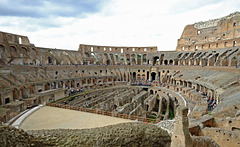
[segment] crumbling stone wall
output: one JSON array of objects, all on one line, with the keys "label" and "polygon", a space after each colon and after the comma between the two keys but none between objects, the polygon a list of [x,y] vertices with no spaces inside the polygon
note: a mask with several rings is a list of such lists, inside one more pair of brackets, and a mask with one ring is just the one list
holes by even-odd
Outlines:
[{"label": "crumbling stone wall", "polygon": [[46,130],[32,131],[28,131],[28,133],[36,137],[41,137],[44,143],[50,143],[56,146],[97,146],[101,147],[112,146],[139,146],[146,147],[144,146],[160,147],[158,146],[166,147],[170,146],[171,139],[167,132],[167,131],[161,129],[154,125],[147,124],[143,123],[125,123],[121,124],[109,126],[99,128],[79,130],[71,130],[67,129],[67,130],[62,129],[56,130]]}]

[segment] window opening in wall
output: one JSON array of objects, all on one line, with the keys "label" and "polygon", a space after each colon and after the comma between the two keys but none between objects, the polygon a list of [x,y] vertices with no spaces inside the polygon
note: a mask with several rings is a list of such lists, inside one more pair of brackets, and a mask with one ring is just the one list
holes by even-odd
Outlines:
[{"label": "window opening in wall", "polygon": [[100,73],[102,73],[102,70],[100,70]]},{"label": "window opening in wall", "polygon": [[106,48],[104,46],[104,51],[106,51]]},{"label": "window opening in wall", "polygon": [[201,32],[199,29],[197,32],[198,36]]},{"label": "window opening in wall", "polygon": [[22,44],[22,39],[23,38],[19,37],[19,44]]},{"label": "window opening in wall", "polygon": [[216,47],[218,47],[218,43],[216,43]]},{"label": "window opening in wall", "polygon": [[225,34],[222,35],[225,36]]},{"label": "window opening in wall", "polygon": [[132,48],[132,51],[135,51],[135,48]]},{"label": "window opening in wall", "polygon": [[58,75],[58,71],[56,71],[55,74]]},{"label": "window opening in wall", "polygon": [[224,44],[225,48],[227,46],[227,42],[225,42]]},{"label": "window opening in wall", "polygon": [[202,49],[204,49],[204,45],[202,45]]},{"label": "window opening in wall", "polygon": [[145,49],[144,47],[144,51],[147,51],[146,47]]},{"label": "window opening in wall", "polygon": [[123,53],[123,49],[121,47],[121,53]]},{"label": "window opening in wall", "polygon": [[84,70],[82,70],[82,73],[84,73]]},{"label": "window opening in wall", "polygon": [[137,71],[140,72],[140,70]]},{"label": "window opening in wall", "polygon": [[207,37],[204,38],[207,39]]},{"label": "window opening in wall", "polygon": [[91,52],[93,52],[93,47],[91,47]]},{"label": "window opening in wall", "polygon": [[235,23],[234,21],[233,26],[236,26],[236,22]]},{"label": "window opening in wall", "polygon": [[198,49],[198,46],[195,46],[195,51],[199,50]]},{"label": "window opening in wall", "polygon": [[184,46],[183,45],[182,50],[184,50]]},{"label": "window opening in wall", "polygon": [[10,98],[6,98],[5,100],[5,104],[10,103]]},{"label": "window opening in wall", "polygon": [[211,44],[209,44],[209,48],[211,48]]},{"label": "window opening in wall", "polygon": [[191,46],[188,46],[188,50],[192,49],[191,48]]},{"label": "window opening in wall", "polygon": [[109,48],[109,51],[112,51],[112,48]]},{"label": "window opening in wall", "polygon": [[236,41],[233,41],[233,47],[236,47]]},{"label": "window opening in wall", "polygon": [[142,71],[145,72],[145,70]]}]

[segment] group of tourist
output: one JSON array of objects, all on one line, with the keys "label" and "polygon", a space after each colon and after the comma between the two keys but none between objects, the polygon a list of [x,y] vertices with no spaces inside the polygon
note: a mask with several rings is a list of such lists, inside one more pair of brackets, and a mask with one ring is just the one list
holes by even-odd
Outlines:
[{"label": "group of tourist", "polygon": [[[73,89],[69,88],[69,96],[79,93],[83,92],[82,86],[81,88],[74,90],[76,89]],[[66,86],[66,88],[67,88],[67,87]]]},{"label": "group of tourist", "polygon": [[134,81],[130,84],[133,86],[151,86],[151,83],[153,82],[147,81],[148,82],[140,81]]}]

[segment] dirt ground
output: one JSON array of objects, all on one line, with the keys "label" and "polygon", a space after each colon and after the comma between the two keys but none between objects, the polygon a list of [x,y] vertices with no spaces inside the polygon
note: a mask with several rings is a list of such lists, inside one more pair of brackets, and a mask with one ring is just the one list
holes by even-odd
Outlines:
[{"label": "dirt ground", "polygon": [[80,129],[93,128],[106,126],[111,125],[128,122],[132,122],[134,121],[130,120],[101,115],[84,112],[77,111],[58,108],[53,107],[45,106],[35,112],[29,116],[24,120],[20,126],[21,129],[26,130],[31,130],[52,129],[60,129],[58,128],[67,129]]}]

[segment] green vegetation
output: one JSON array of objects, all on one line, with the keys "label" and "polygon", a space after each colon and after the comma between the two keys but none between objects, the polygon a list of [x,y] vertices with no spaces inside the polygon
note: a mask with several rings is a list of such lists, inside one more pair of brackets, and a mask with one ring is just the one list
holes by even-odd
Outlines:
[{"label": "green vegetation", "polygon": [[174,117],[173,109],[170,107],[169,110],[169,119],[173,119]]}]

